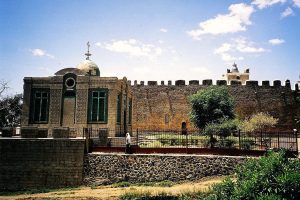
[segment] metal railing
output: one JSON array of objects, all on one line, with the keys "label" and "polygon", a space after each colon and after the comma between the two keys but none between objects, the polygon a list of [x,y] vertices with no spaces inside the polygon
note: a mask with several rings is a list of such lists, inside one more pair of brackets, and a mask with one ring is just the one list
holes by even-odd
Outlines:
[{"label": "metal railing", "polygon": [[[136,129],[130,133],[131,135],[131,144],[141,148],[212,148],[231,149],[256,150],[277,149],[282,148],[293,151],[298,151],[298,134],[293,132],[252,132],[250,133],[238,131],[225,137],[217,134],[210,135],[206,135],[196,130],[190,131],[185,134],[180,130],[142,130]],[[115,130],[105,129],[91,129],[88,136],[93,142],[93,147],[125,147],[125,137],[113,137],[116,132]]]}]

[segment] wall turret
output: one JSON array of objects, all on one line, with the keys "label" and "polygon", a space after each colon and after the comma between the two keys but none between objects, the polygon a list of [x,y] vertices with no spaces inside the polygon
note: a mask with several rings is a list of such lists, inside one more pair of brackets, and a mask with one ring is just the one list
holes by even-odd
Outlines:
[{"label": "wall turret", "polygon": [[246,69],[243,73],[239,72],[239,70],[236,63],[235,62],[232,66],[232,69],[227,69],[227,74],[226,72],[225,78],[228,84],[230,84],[232,80],[233,81],[240,81],[242,85],[246,84],[246,81],[249,80],[249,76],[250,70],[248,69]]}]

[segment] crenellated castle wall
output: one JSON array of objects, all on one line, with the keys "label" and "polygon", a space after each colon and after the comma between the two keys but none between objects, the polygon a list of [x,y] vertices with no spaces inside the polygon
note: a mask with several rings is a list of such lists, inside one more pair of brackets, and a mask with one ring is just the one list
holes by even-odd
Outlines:
[{"label": "crenellated castle wall", "polygon": [[[133,108],[132,129],[180,129],[182,122],[187,122],[187,129],[194,129],[189,119],[189,112],[191,111],[191,107],[188,102],[188,97],[196,92],[213,84],[212,80],[202,80],[202,84],[197,80],[192,80],[187,83],[183,80],[176,80],[174,86],[170,80],[166,84],[162,80],[159,85],[157,81],[148,81],[147,86],[143,80],[138,84],[136,80],[132,86],[133,96]],[[228,86],[226,80],[217,80],[215,85],[224,85],[228,87],[230,94],[234,96],[235,100],[235,113],[242,118],[249,116],[254,113],[259,112],[266,112],[279,119],[277,130],[292,130],[294,127],[294,118],[296,110],[296,104],[294,96],[294,92],[291,88],[290,82],[286,81],[283,86],[280,80],[274,80],[272,86],[269,81],[264,81],[260,84],[256,81],[247,81],[245,85],[241,85],[241,82],[237,81],[232,81]]]}]

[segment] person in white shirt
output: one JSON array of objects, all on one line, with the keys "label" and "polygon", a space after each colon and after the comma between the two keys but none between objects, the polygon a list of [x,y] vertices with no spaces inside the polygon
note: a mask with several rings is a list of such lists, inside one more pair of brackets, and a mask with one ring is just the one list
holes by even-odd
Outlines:
[{"label": "person in white shirt", "polygon": [[130,154],[131,152],[131,138],[130,133],[126,133],[125,143],[126,145],[125,153]]}]

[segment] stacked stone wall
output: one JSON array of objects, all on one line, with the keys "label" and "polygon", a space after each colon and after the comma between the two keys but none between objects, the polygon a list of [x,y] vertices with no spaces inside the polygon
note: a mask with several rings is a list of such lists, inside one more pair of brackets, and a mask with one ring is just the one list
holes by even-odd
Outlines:
[{"label": "stacked stone wall", "polygon": [[[212,80],[203,80],[202,85],[201,85],[196,81],[191,81],[186,86],[184,80],[175,81],[175,85],[158,85],[151,82],[146,86],[142,81],[140,85],[136,83],[132,86],[133,94],[133,129],[159,129],[163,130],[168,129],[180,129],[182,122],[187,122],[188,129],[194,129],[194,128],[189,119],[189,114],[191,110],[191,107],[188,101],[188,97],[196,92],[205,88],[212,84]],[[273,86],[270,85],[269,81],[264,81],[259,86],[257,81],[247,81],[246,85],[242,85],[237,81],[228,85],[225,83],[228,88],[230,93],[235,98],[235,112],[241,119],[248,117],[253,114],[259,112],[266,112],[279,119],[279,123],[275,130],[286,131],[291,131],[294,127],[294,118],[296,114],[296,105],[294,93],[291,89],[289,82],[286,82],[286,86],[282,86],[280,81],[274,81]],[[224,85],[223,81],[217,81],[217,85]]]},{"label": "stacked stone wall", "polygon": [[75,186],[82,184],[83,161],[84,149],[84,140],[72,139],[12,139],[4,138],[0,140],[0,191],[7,190],[12,190],[10,191],[37,188],[51,188]]},{"label": "stacked stone wall", "polygon": [[84,166],[84,183],[88,185],[94,185],[106,183],[106,184],[124,181],[135,183],[140,182],[154,182],[167,180],[177,182],[177,181],[194,180],[209,176],[220,175],[226,175],[233,174],[234,170],[237,165],[245,162],[247,158],[246,157],[212,156],[186,155],[135,155],[113,154],[89,154],[85,157]]}]

